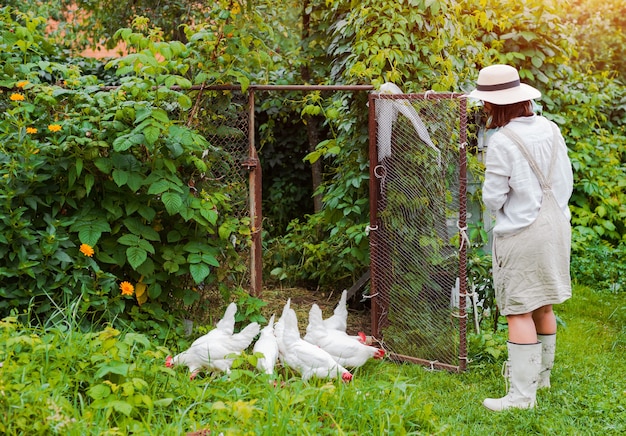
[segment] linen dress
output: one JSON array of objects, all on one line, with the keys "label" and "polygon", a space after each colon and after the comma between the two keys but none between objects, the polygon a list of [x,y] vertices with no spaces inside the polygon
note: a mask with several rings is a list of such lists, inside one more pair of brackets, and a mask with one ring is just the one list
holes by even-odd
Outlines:
[{"label": "linen dress", "polygon": [[[564,197],[571,195],[571,166],[562,162],[568,153],[556,126],[548,121],[549,131],[552,135],[551,141],[543,141],[543,150],[534,149],[532,154],[516,132],[523,133],[524,129],[513,123],[514,130],[506,126],[498,131],[509,139],[508,157],[517,163],[511,170],[509,191],[505,193],[505,200],[496,216],[505,218],[494,227],[493,259],[493,277],[497,305],[503,315],[511,315],[528,313],[545,305],[561,303],[571,297],[571,285],[569,269],[571,238],[571,229],[568,210],[563,207]],[[489,185],[489,154],[488,150],[487,171],[483,195],[487,203],[495,204],[489,194],[503,193]],[[544,159],[540,165],[534,157],[546,156],[545,151],[549,152],[549,159]],[[558,201],[552,185],[556,179]],[[518,217],[508,209],[521,211]],[[535,148],[541,147],[540,142],[534,141]],[[554,179],[555,167],[560,178]],[[499,171],[496,164],[495,173]]]}]

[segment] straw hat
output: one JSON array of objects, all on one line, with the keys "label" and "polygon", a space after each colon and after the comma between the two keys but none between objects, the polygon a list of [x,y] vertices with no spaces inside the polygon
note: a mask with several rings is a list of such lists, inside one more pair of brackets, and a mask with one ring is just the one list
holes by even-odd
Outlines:
[{"label": "straw hat", "polygon": [[480,70],[477,83],[477,88],[470,93],[468,97],[477,99],[499,105],[506,105],[534,99],[541,97],[541,92],[530,86],[520,82],[518,71],[514,67],[507,65],[491,65]]}]

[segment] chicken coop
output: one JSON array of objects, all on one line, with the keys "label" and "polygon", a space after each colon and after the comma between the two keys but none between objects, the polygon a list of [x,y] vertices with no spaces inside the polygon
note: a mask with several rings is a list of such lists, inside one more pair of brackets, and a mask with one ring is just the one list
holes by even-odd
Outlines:
[{"label": "chicken coop", "polygon": [[421,94],[403,94],[394,84],[384,84],[380,91],[369,95],[370,175],[370,286],[372,334],[384,347],[392,359],[417,363],[436,369],[464,371],[467,363],[466,336],[466,251],[467,247],[466,224],[466,100],[461,94],[428,92]]}]

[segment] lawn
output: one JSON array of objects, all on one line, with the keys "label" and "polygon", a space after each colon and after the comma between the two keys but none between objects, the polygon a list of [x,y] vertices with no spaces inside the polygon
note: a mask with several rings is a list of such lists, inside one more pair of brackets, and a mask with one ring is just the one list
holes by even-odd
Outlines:
[{"label": "lawn", "polygon": [[[571,300],[557,308],[560,325],[556,362],[550,391],[540,391],[536,410],[491,413],[480,405],[484,397],[504,394],[505,387],[500,372],[503,358],[473,360],[465,373],[434,372],[417,365],[373,361],[358,370],[350,384],[315,380],[305,383],[289,371],[281,369],[275,386],[266,375],[260,375],[252,367],[253,356],[243,356],[230,376],[206,375],[190,381],[184,368],[171,369],[164,366],[164,357],[174,351],[144,335],[107,328],[89,333],[78,332],[69,320],[45,331],[25,328],[10,318],[0,322],[0,433],[9,435],[28,434],[98,435],[130,434],[147,435],[193,434],[232,435],[401,435],[414,434],[475,435],[572,435],[621,434],[626,432],[626,307],[621,294],[599,293],[578,286]],[[497,349],[504,349],[504,332],[495,335]],[[474,347],[469,349],[472,356],[485,355]]]}]

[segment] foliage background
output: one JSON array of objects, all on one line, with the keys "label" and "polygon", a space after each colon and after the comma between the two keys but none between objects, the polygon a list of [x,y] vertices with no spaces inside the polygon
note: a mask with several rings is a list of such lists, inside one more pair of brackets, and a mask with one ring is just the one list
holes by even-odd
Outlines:
[{"label": "foliage background", "polygon": [[[317,434],[454,433],[459,427],[475,433],[624,433],[624,391],[605,386],[620,386],[625,338],[623,292],[625,185],[624,0],[576,1],[406,0],[399,1],[311,0],[282,2],[221,0],[207,3],[134,1],[131,9],[114,2],[77,1],[82,20],[68,20],[67,2],[8,0],[0,10],[0,250],[0,430],[5,433],[87,434],[174,433],[210,428],[238,435],[244,427],[257,434],[309,432]],[[243,355],[230,378],[212,374],[190,383],[187,374],[163,367],[163,356],[190,343],[179,320],[236,298],[239,304],[238,321],[263,319],[264,302],[248,297],[242,284],[242,258],[231,240],[248,241],[251,224],[234,213],[230,187],[216,175],[227,160],[222,150],[204,140],[213,118],[233,104],[230,96],[215,97],[213,111],[197,112],[191,85],[220,84],[375,84],[393,81],[405,91],[470,91],[480,67],[502,61],[518,67],[524,80],[543,90],[543,113],[558,123],[566,138],[575,174],[575,191],[571,204],[574,228],[572,268],[576,297],[559,308],[560,348],[554,386],[531,414],[489,415],[475,403],[501,386],[496,362],[503,360],[505,327],[495,322],[493,331],[470,334],[471,371],[465,374],[427,373],[422,367],[377,362],[363,368],[352,385],[302,383],[286,371],[279,374],[291,384],[278,389],[251,369],[255,356]],[[368,179],[366,98],[353,93],[267,95],[259,109],[259,147],[265,175],[268,221],[264,236],[266,283],[277,287],[299,283],[321,291],[350,285],[368,266]],[[470,270],[482,293],[489,299],[489,256],[484,250],[488,235],[479,221],[471,227]],[[114,46],[121,41],[128,54],[109,62],[83,58],[79,52],[93,44]],[[304,174],[316,163],[321,163],[321,184]],[[472,175],[480,182],[481,161],[471,158]],[[120,295],[121,281],[132,283],[135,295]],[[480,107],[474,107],[476,124],[469,127],[474,135],[480,120]],[[86,243],[96,250],[92,258],[79,250]],[[313,195],[323,200],[321,208],[310,207]],[[54,32],[48,28],[49,17],[60,21]],[[196,323],[194,334],[207,331]]]},{"label": "foliage background", "polygon": [[[569,147],[576,183],[572,204],[574,232],[573,274],[576,281],[622,289],[617,260],[623,257],[625,120],[623,15],[624,1],[608,0],[598,9],[592,0],[569,2],[566,7],[555,1],[516,2],[411,0],[389,3],[342,0],[287,2],[277,5],[259,1],[216,1],[198,8],[194,2],[169,2],[165,8],[143,0],[126,10],[108,2],[77,2],[79,13],[61,3],[34,2],[27,12],[22,2],[8,2],[2,10],[2,67],[0,74],[3,143],[2,230],[2,314],[13,312],[44,318],[53,305],[75,302],[86,320],[151,319],[203,300],[206,289],[217,289],[224,298],[241,295],[242,258],[231,242],[233,237],[245,241],[250,232],[249,223],[233,214],[227,184],[209,176],[225,161],[224,153],[204,140],[205,121],[216,114],[195,112],[196,94],[188,89],[191,85],[237,83],[245,89],[250,83],[397,84],[406,92],[471,90],[479,68],[499,61],[517,66],[523,79],[543,91],[542,112],[561,126]],[[259,150],[264,167],[267,223],[264,234],[266,278],[321,289],[348,286],[368,268],[368,179],[366,95],[347,93],[294,95],[268,95],[259,109]],[[106,63],[78,57],[77,50],[91,44],[112,46],[121,42],[129,54]],[[484,233],[475,231],[475,271],[485,274]],[[117,289],[122,279],[134,283],[135,298],[121,298]],[[309,166],[321,165],[323,173],[318,185],[307,174]],[[95,247],[95,258],[86,258],[77,249],[82,242]],[[61,22],[52,34],[47,28],[48,17]],[[480,161],[471,160],[474,176],[480,181]],[[195,194],[188,184],[207,175]],[[321,208],[311,207],[308,196],[322,198]],[[222,109],[230,104],[229,97],[214,102]],[[63,127],[58,133],[46,130],[53,123]],[[22,93],[24,101],[11,100],[13,93]],[[119,86],[113,91],[100,89],[103,84]],[[28,127],[38,129],[36,134],[25,133]]]}]

